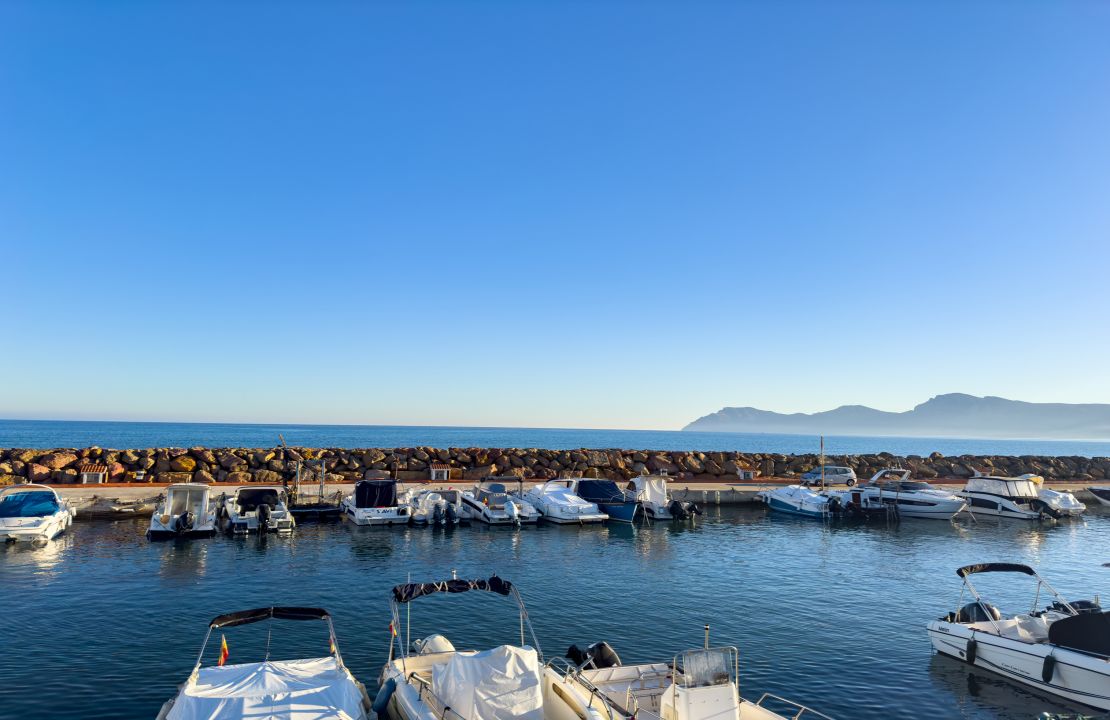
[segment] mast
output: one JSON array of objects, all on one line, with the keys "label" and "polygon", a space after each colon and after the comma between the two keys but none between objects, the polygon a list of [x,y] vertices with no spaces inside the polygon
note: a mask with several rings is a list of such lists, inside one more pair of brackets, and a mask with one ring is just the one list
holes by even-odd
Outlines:
[{"label": "mast", "polygon": [[821,479],[822,490],[824,490],[826,486],[825,475],[825,464],[824,441],[823,434],[820,438],[820,457]]}]

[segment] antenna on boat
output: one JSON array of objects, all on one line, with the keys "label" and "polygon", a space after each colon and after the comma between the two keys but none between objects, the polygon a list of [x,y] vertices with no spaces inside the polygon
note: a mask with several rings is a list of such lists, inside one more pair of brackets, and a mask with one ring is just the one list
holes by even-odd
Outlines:
[{"label": "antenna on boat", "polygon": [[457,570],[453,568],[452,568],[451,572],[452,576],[452,580],[457,579]]},{"label": "antenna on boat", "polygon": [[704,644],[704,649],[709,650],[710,625],[705,623],[704,630],[705,635]]},{"label": "antenna on boat", "polygon": [[825,464],[824,441],[823,434],[820,438],[820,457],[821,479],[821,485],[823,491],[826,487],[825,474]]}]

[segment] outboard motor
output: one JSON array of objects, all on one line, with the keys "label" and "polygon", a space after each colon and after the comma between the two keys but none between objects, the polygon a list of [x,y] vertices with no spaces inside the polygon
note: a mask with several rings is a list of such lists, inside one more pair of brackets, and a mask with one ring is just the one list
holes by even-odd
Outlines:
[{"label": "outboard motor", "polygon": [[1030,502],[1030,506],[1041,514],[1042,518],[1046,516],[1056,519],[1063,517],[1063,513],[1042,500],[1036,499]]},{"label": "outboard motor", "polygon": [[827,506],[829,512],[833,514],[840,514],[843,510],[843,505],[841,499],[837,496],[831,496],[828,501]]},{"label": "outboard motor", "polygon": [[672,500],[668,506],[668,510],[672,516],[677,519],[685,519],[689,517],[690,513],[685,503],[677,500]]},{"label": "outboard motor", "polygon": [[[1068,601],[1072,608],[1079,614],[1096,614],[1102,611],[1099,601],[1097,600],[1080,600]],[[1067,608],[1060,601],[1054,601],[1048,609],[1067,614],[1068,612]]]},{"label": "outboard motor", "polygon": [[453,504],[446,504],[445,517],[447,522],[452,525],[457,524],[459,519],[455,508]]},{"label": "outboard motor", "polygon": [[258,504],[257,510],[258,524],[260,532],[265,532],[269,529],[272,511],[270,505],[266,503]]},{"label": "outboard motor", "polygon": [[598,669],[621,666],[621,661],[615,650],[606,642],[600,641],[590,645],[584,650],[575,645],[570,646],[566,652],[566,658],[577,667],[583,669],[594,668]]},{"label": "outboard motor", "polygon": [[511,500],[507,500],[505,503],[505,509],[507,516],[511,519],[514,524],[518,525],[521,523],[519,515],[519,511],[515,503]]},{"label": "outboard motor", "polygon": [[1001,619],[1001,615],[998,609],[994,606],[987,603],[972,602],[964,606],[955,616],[954,622],[959,623],[967,623],[984,622],[992,620],[997,621]]},{"label": "outboard motor", "polygon": [[181,535],[193,529],[195,521],[193,513],[191,511],[187,511],[177,517],[174,522],[174,531],[177,535]]},{"label": "outboard motor", "polygon": [[434,506],[432,514],[432,520],[435,525],[443,525],[444,521],[444,512],[443,505],[437,502]]}]

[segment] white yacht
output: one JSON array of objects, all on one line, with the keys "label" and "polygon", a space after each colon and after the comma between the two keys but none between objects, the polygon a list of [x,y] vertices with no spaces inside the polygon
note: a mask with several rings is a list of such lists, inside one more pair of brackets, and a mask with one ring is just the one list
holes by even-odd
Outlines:
[{"label": "white yacht", "polygon": [[[391,600],[392,634],[389,658],[381,673],[380,688],[371,706],[378,717],[393,720],[509,720],[617,720],[613,710],[594,693],[568,681],[545,662],[522,599],[512,583],[493,575],[490,579],[467,580],[454,578],[436,582],[410,583],[393,587]],[[407,644],[410,627],[401,623],[401,608],[406,607],[405,618],[409,617],[408,604],[422,597],[443,593],[452,598],[474,590],[512,598],[516,603],[519,615],[519,644],[506,644],[484,650],[457,650],[449,639],[438,633]],[[526,628],[532,643],[527,645]]]},{"label": "white yacht", "polygon": [[168,486],[165,494],[152,516],[147,534],[150,539],[184,538],[193,537],[208,537],[216,534],[217,524],[217,508],[208,485],[197,483],[180,483]]},{"label": "white yacht", "polygon": [[899,517],[904,517],[949,520],[957,514],[967,509],[968,500],[952,493],[932,486],[928,483],[911,479],[911,471],[901,468],[888,468],[880,471],[873,476],[868,483],[860,487],[870,499],[896,507]]},{"label": "white yacht", "polygon": [[0,541],[11,542],[22,541],[43,543],[52,540],[70,527],[76,512],[52,487],[35,484],[19,484],[0,489]]},{"label": "white yacht", "polygon": [[458,524],[463,513],[461,495],[461,491],[453,489],[444,490],[423,490],[415,494],[410,501],[412,522],[417,525],[453,526]]},{"label": "white yacht", "polygon": [[288,509],[285,490],[279,487],[256,487],[250,486],[237,488],[230,496],[222,496],[220,504],[220,511],[226,523],[227,531],[234,535],[271,532],[284,533],[291,533],[295,526],[295,521]]},{"label": "white yacht", "polygon": [[[514,476],[510,478],[488,477],[478,482],[473,489],[462,493],[463,508],[467,519],[491,525],[517,525],[537,522],[540,514],[531,503],[523,499],[523,480]],[[516,482],[518,486],[518,493],[511,495],[507,492],[504,482]]]},{"label": "white yacht", "polygon": [[407,494],[398,494],[398,482],[391,478],[358,481],[351,495],[350,493],[341,504],[346,517],[357,525],[385,525],[408,524],[411,518],[412,508]]},{"label": "white yacht", "polygon": [[626,492],[628,499],[639,503],[646,518],[656,520],[685,519],[702,513],[694,503],[682,502],[672,499],[667,488],[668,476],[659,474],[635,476],[630,479]]},{"label": "white yacht", "polygon": [[991,476],[978,473],[968,479],[965,488],[958,494],[968,500],[970,511],[974,514],[1033,520],[1060,516],[1059,512],[1051,507],[1039,497],[1040,488],[1031,475],[1012,477]]},{"label": "white yacht", "polygon": [[[938,651],[1043,691],[1104,710],[1110,710],[1110,613],[1104,613],[1097,601],[1067,601],[1029,566],[1009,563],[985,563],[958,568],[957,575],[964,581],[956,611],[928,624],[928,634],[934,648]],[[992,572],[1019,573],[1037,580],[1032,610],[1005,618],[996,607],[986,602],[970,581],[971,574]],[[1039,611],[1037,605],[1042,587],[1054,597],[1054,603]],[[971,602],[963,604],[965,589]]]},{"label": "white yacht", "polygon": [[573,492],[578,479],[569,478],[550,480],[534,487],[524,494],[524,499],[537,508],[545,521],[562,524],[579,524],[605,522],[609,516],[601,511],[596,504],[585,500]]},{"label": "white yacht", "polygon": [[773,488],[760,492],[759,496],[772,510],[784,513],[825,520],[864,520],[872,518],[891,519],[897,517],[897,509],[873,498],[861,488],[853,487],[846,490],[832,490],[820,491],[810,486],[796,485],[787,485]]},{"label": "white yacht", "polygon": [[[364,688],[346,667],[340,654],[329,614],[324,609],[303,607],[268,607],[221,615],[211,621],[195,666],[174,697],[164,703],[156,720],[311,720],[319,718],[333,718],[337,720],[369,720],[371,703]],[[327,656],[290,660],[269,660],[269,638],[265,660],[258,662],[228,664],[227,660],[235,656],[236,648],[227,646],[226,637],[222,634],[215,665],[202,666],[208,642],[214,630],[224,630],[259,622],[272,620],[324,621],[327,626],[329,644],[316,646],[330,648]]]},{"label": "white yacht", "polygon": [[705,647],[685,651],[668,662],[623,665],[615,652],[606,642],[596,643],[583,652],[573,645],[569,650],[563,670],[565,681],[583,694],[601,694],[616,720],[783,720],[805,717],[830,719],[826,715],[792,701],[766,693],[754,702],[741,698],[738,681],[739,653],[735,647],[708,647],[708,639]]}]

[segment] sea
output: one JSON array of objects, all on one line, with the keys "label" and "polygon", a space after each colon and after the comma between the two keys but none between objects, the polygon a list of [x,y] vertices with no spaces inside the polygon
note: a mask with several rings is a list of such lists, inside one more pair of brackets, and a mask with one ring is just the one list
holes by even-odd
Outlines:
[{"label": "sea", "polygon": [[[380,448],[424,446],[439,447],[508,447],[556,449],[601,448],[791,453],[817,453],[820,438],[810,435],[647,430],[403,426],[74,421],[0,420],[0,448],[41,448],[97,446],[107,448],[186,447],[274,447],[284,441],[291,446],[315,447]],[[854,436],[825,436],[825,451],[836,456],[888,452],[900,456],[939,453],[946,455],[1030,455],[1110,457],[1110,442],[1101,441]]]},{"label": "sea", "polygon": [[[439,632],[460,648],[482,649],[521,641],[515,604],[501,596],[476,592],[422,598],[406,606],[396,641],[390,632],[389,589],[402,582],[498,576],[518,586],[536,634],[525,638],[548,659],[564,655],[570,645],[606,640],[626,663],[665,662],[701,644],[708,624],[711,644],[738,648],[740,693],[754,701],[767,692],[796,700],[839,720],[936,720],[1034,720],[1046,712],[1061,717],[1107,717],[932,652],[926,623],[956,608],[960,600],[959,565],[989,561],[1032,563],[1068,599],[1110,598],[1110,515],[1096,510],[1076,521],[1047,524],[983,518],[953,522],[922,520],[843,526],[772,514],[762,507],[710,506],[694,524],[429,528],[358,527],[346,522],[300,525],[292,535],[149,542],[142,519],[79,522],[46,548],[0,546],[0,590],[7,613],[0,634],[0,719],[79,717],[89,720],[152,719],[192,671],[210,619],[222,613],[274,605],[320,606],[331,612],[343,661],[373,694],[391,642],[404,643]],[[322,624],[272,621],[214,633],[203,660],[214,665],[221,640],[227,640],[230,663],[327,655],[328,637]],[[1029,611],[1035,592],[1029,576],[977,575],[976,587],[1005,612]]]}]

